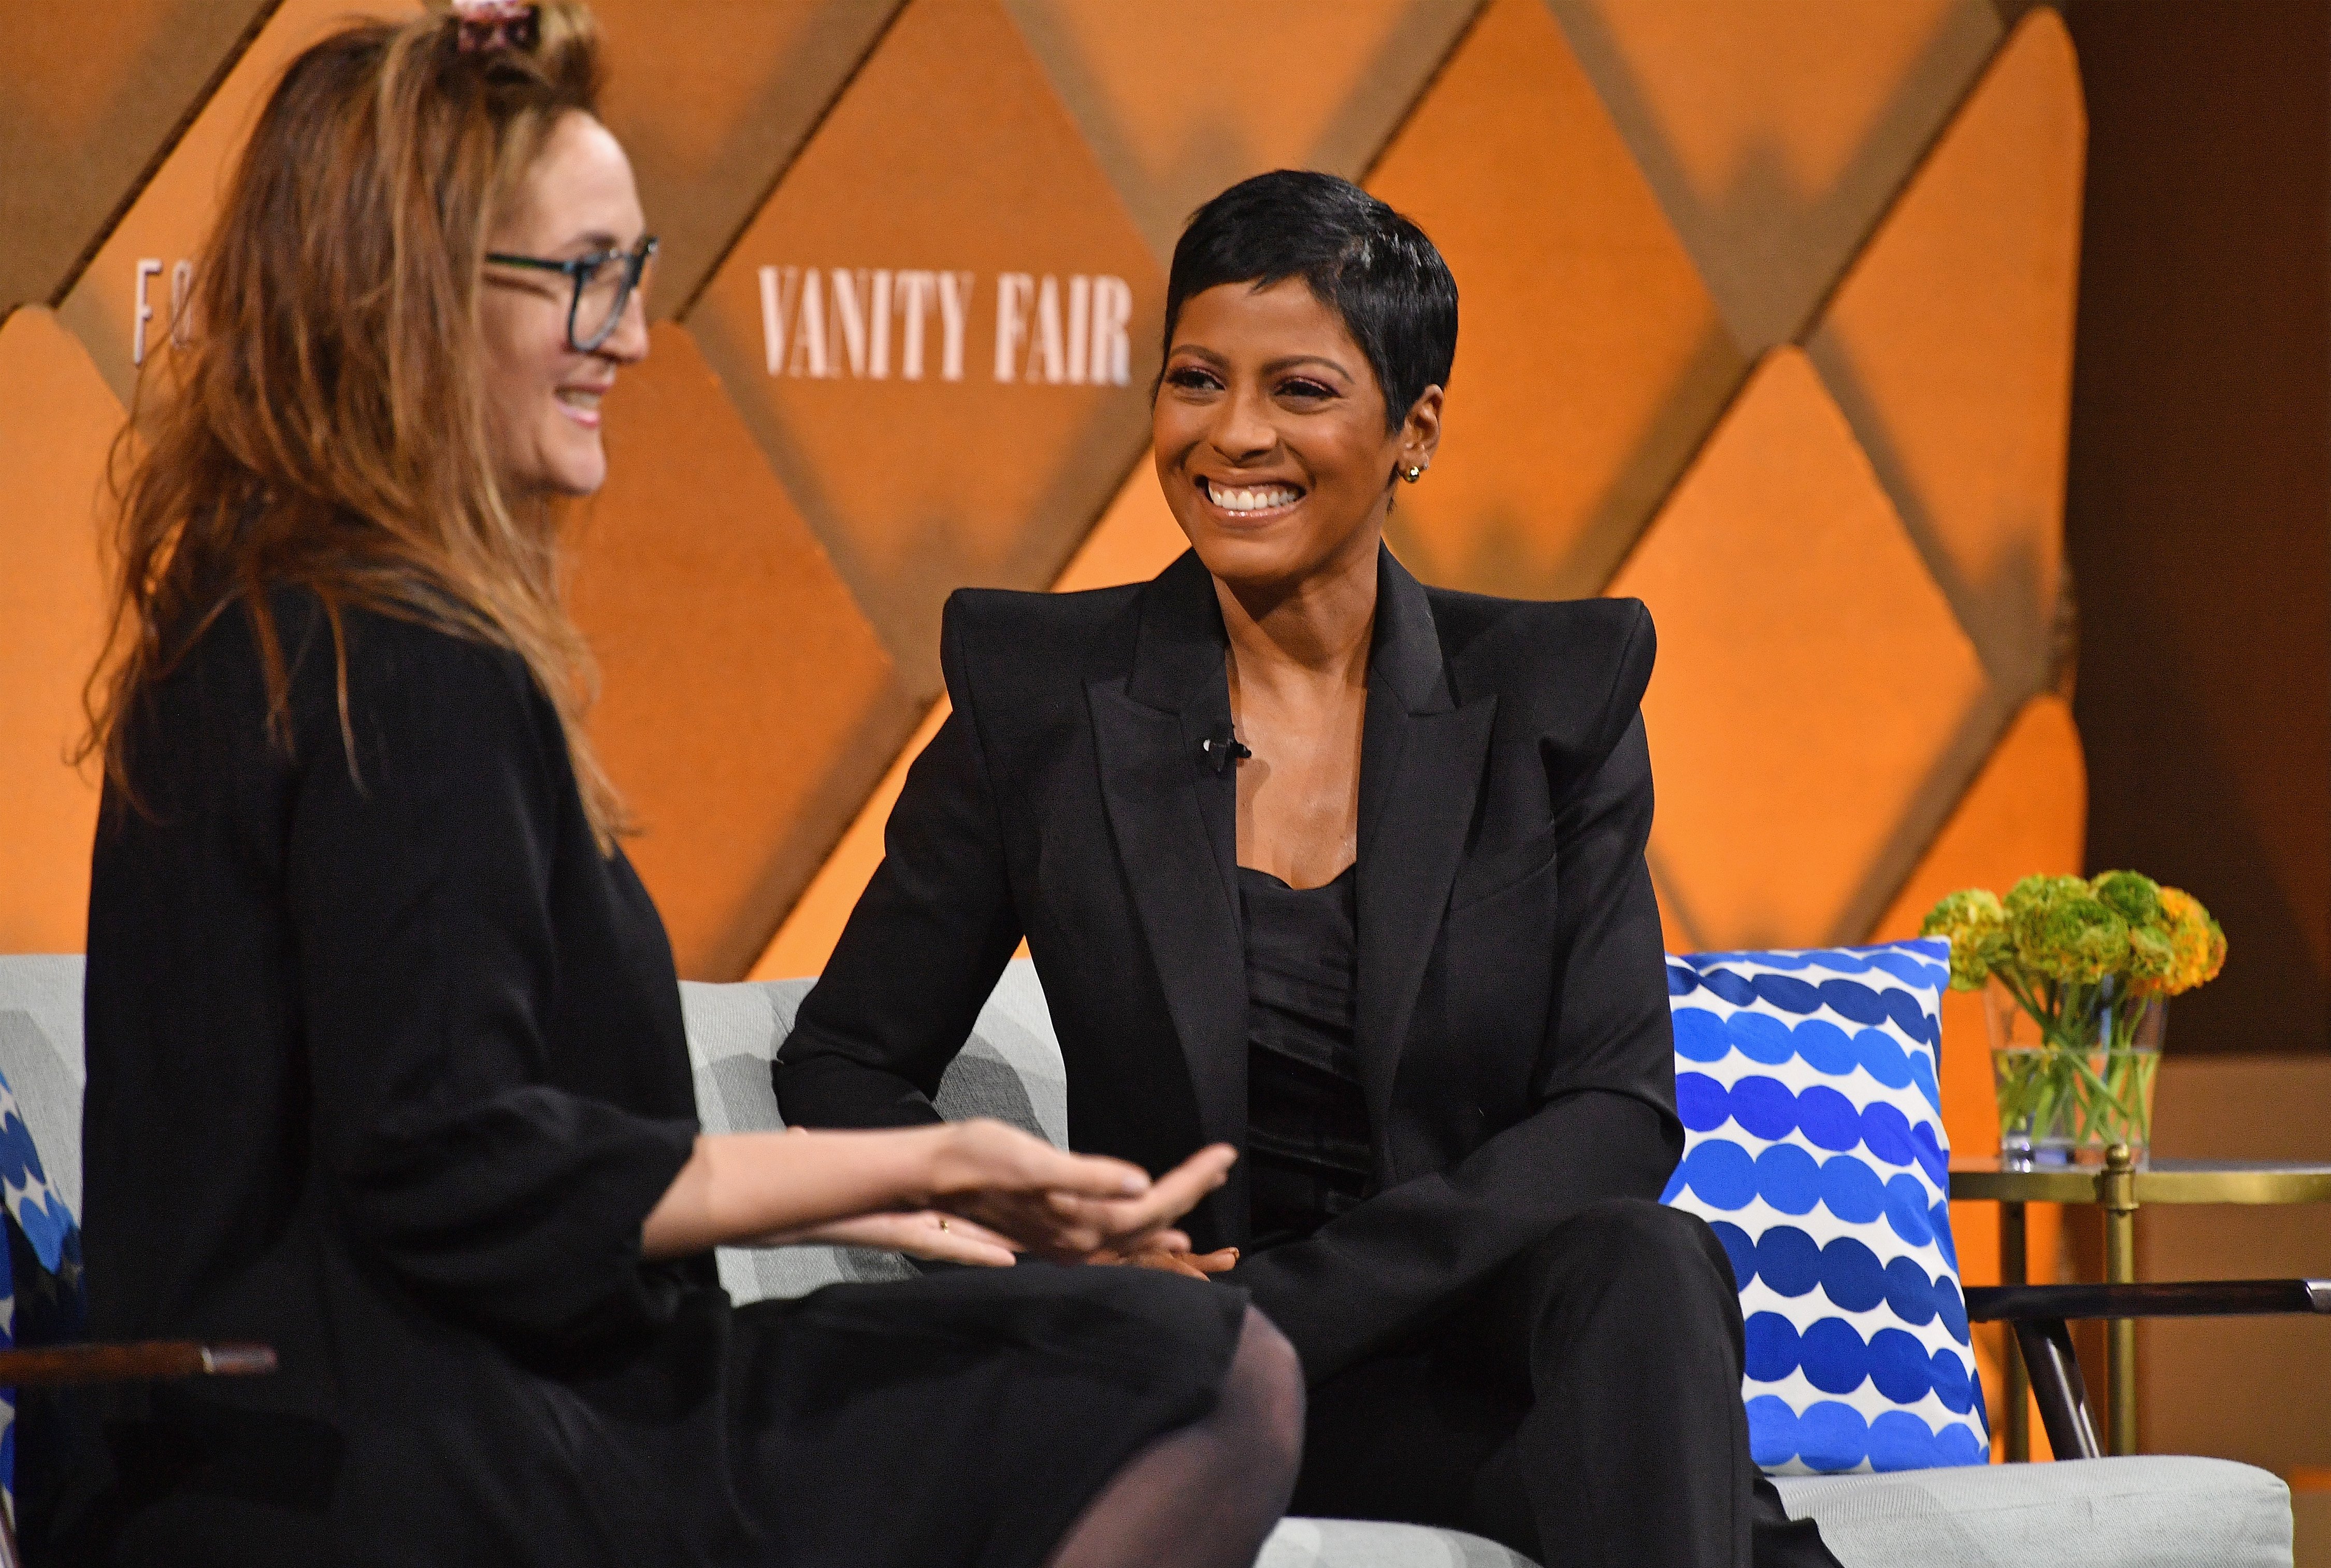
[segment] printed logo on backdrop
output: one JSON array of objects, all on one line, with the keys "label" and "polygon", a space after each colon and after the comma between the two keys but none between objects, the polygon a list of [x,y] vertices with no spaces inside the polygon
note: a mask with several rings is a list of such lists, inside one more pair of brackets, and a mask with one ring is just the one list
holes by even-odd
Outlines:
[{"label": "printed logo on backdrop", "polygon": [[[164,261],[156,258],[142,258],[136,261],[131,356],[133,366],[142,366],[148,348],[148,328],[158,313],[150,286],[165,272]],[[192,261],[180,258],[169,271],[166,327],[172,345],[182,349],[187,346],[187,309],[192,295],[195,270]]]},{"label": "printed logo on backdrop", "polygon": [[985,291],[970,271],[765,265],[757,271],[766,372],[774,378],[965,381],[974,304],[983,291],[994,301],[993,339],[978,346],[997,383],[1109,386],[1128,385],[1132,290],[1124,279],[1110,275],[999,273]]}]

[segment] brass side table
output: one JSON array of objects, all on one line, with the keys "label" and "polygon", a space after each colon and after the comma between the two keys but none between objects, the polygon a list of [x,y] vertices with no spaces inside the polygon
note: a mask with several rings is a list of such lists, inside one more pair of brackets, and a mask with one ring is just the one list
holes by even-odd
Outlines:
[{"label": "brass side table", "polygon": [[[1955,1201],[1992,1201],[2001,1203],[2002,1277],[2006,1285],[2027,1283],[2025,1204],[2032,1202],[2098,1206],[2105,1215],[2105,1261],[2107,1284],[2135,1282],[2135,1215],[2145,1204],[2277,1204],[2331,1202],[2331,1164],[2154,1159],[2141,1165],[2129,1161],[2126,1149],[2117,1146],[2104,1164],[2018,1166],[1998,1158],[1953,1158],[1949,1174],[1949,1197]],[[2135,1321],[2118,1317],[2107,1322],[2109,1453],[2136,1453]],[[2006,1437],[2011,1461],[2029,1459],[2028,1382],[2020,1353],[2008,1355]]]}]

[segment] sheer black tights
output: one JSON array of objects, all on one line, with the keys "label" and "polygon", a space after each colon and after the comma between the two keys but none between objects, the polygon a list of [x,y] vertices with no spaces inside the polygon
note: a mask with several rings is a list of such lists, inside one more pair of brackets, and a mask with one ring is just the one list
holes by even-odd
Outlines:
[{"label": "sheer black tights", "polygon": [[1072,1525],[1050,1560],[1049,1568],[1249,1568],[1288,1503],[1299,1463],[1306,1407],[1300,1362],[1289,1342],[1268,1320],[1250,1307],[1217,1405],[1209,1415],[1162,1437],[1140,1451],[1114,1476]]}]

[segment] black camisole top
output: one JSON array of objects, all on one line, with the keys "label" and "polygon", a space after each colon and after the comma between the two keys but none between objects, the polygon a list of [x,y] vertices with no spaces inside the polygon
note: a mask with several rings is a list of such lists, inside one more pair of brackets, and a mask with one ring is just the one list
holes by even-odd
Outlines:
[{"label": "black camisole top", "polygon": [[1322,887],[1298,890],[1265,871],[1241,866],[1238,874],[1245,922],[1248,991],[1248,1147],[1252,1252],[1308,1236],[1323,1223],[1354,1207],[1366,1193],[1372,1172],[1370,1129],[1354,1051],[1356,940],[1356,867]]}]

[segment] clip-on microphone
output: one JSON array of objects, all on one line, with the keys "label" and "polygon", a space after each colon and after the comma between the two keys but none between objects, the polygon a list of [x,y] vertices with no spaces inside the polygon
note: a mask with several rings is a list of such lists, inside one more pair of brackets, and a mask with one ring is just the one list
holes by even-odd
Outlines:
[{"label": "clip-on microphone", "polygon": [[1226,774],[1233,763],[1248,759],[1253,755],[1249,747],[1239,742],[1231,727],[1225,727],[1201,742],[1202,755],[1218,776]]}]

